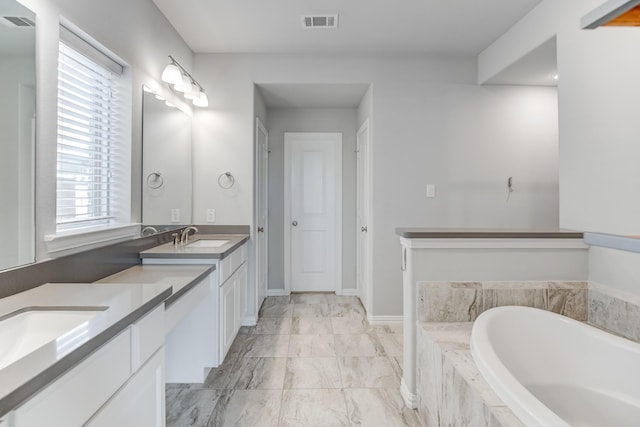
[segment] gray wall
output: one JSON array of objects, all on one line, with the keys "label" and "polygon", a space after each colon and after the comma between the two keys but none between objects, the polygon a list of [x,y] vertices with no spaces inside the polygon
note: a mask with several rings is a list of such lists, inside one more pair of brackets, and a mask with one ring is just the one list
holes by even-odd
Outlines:
[{"label": "gray wall", "polygon": [[356,253],[356,161],[355,148],[357,125],[357,109],[338,109],[325,108],[321,109],[268,109],[269,147],[271,151],[269,158],[269,289],[284,289],[284,132],[341,132],[343,137],[343,175],[342,179],[343,203],[342,225],[343,229],[343,271],[342,275],[343,289],[356,289],[355,271]]}]

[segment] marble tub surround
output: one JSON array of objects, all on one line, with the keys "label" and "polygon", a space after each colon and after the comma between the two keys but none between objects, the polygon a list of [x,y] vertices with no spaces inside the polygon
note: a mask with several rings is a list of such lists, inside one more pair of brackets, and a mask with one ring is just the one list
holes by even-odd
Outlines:
[{"label": "marble tub surround", "polygon": [[372,326],[368,324],[365,313],[357,298],[314,293],[310,294],[294,294],[289,297],[268,297],[263,304],[260,319],[256,326],[241,328],[222,366],[212,370],[203,384],[167,384],[167,426],[339,426],[368,426],[372,427],[405,426],[422,426],[416,411],[406,408],[399,393],[401,371],[398,344],[402,342],[400,327]]},{"label": "marble tub surround", "polygon": [[473,322],[481,312],[495,307],[509,305],[528,306],[552,311],[582,321],[586,321],[588,314],[588,286],[587,282],[546,281],[542,282],[419,282],[417,286],[417,321],[421,323],[428,322]]},{"label": "marble tub surround", "polygon": [[602,285],[591,283],[589,288],[588,303],[588,323],[612,333],[640,343],[640,297],[612,289]]},{"label": "marble tub surround", "polygon": [[199,240],[228,240],[228,242],[218,247],[193,247],[188,244],[174,245],[172,242],[163,244],[144,251],[140,252],[140,258],[193,258],[216,259],[223,259],[247,241],[251,237],[247,234],[197,234],[190,236],[189,243],[195,242]]},{"label": "marble tub surround", "polygon": [[27,307],[107,307],[95,316],[86,322],[81,334],[74,337],[74,341],[63,351],[54,340],[35,350],[26,356],[0,370],[0,417],[28,399],[73,367],[98,348],[163,302],[171,293],[171,286],[167,284],[113,284],[102,286],[75,283],[73,284],[46,284],[33,289],[0,299],[0,317]]},{"label": "marble tub surround", "polygon": [[472,323],[425,323],[419,328],[417,381],[418,411],[428,427],[447,426],[484,427],[520,427],[524,425],[502,401],[485,381],[478,370],[472,357],[469,344],[471,335]]}]

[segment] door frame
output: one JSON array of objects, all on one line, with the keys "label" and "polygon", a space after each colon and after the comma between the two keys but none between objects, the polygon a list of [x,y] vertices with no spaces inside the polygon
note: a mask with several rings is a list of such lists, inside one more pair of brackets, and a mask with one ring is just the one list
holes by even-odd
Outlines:
[{"label": "door frame", "polygon": [[365,309],[369,315],[373,306],[372,277],[372,229],[372,196],[372,162],[371,147],[372,143],[370,121],[368,117],[359,128],[356,135],[356,150],[360,151],[360,143],[361,135],[366,131],[368,131],[367,149],[366,158],[357,157],[356,164],[356,266],[356,285],[358,294],[362,300],[363,289],[360,289],[360,272],[362,268],[359,263],[360,259],[360,220],[359,201],[361,189],[360,172],[358,168],[361,161],[367,164],[366,174],[362,177],[368,183],[369,194],[368,203],[364,208],[367,212],[367,225],[368,245],[365,255],[367,268],[365,272],[368,282],[365,291]]},{"label": "door frame", "polygon": [[[259,278],[259,260],[261,256],[257,242],[258,231],[257,230],[259,219],[262,213],[258,211],[259,207],[258,201],[259,177],[257,173],[259,169],[258,165],[261,155],[258,143],[260,131],[265,135],[265,141],[268,160],[269,146],[269,136],[266,128],[261,121],[259,117],[256,117],[255,144],[256,144],[255,155],[255,180],[256,194],[254,212],[254,220],[256,225],[255,230],[255,277],[256,288],[255,303],[255,308],[256,318],[261,305],[259,287],[260,283]],[[269,260],[268,253],[268,245],[269,241],[268,236],[268,222],[269,218],[268,211],[269,202],[268,195],[268,183],[269,171],[267,160],[264,175],[267,181],[265,188],[265,193],[264,195],[267,224],[264,225],[265,257],[266,278],[265,282],[264,297],[268,297],[269,287],[269,282],[268,265]]]},{"label": "door frame", "polygon": [[342,160],[343,136],[341,132],[285,132],[284,137],[284,282],[285,295],[291,294],[292,277],[291,273],[292,269],[291,260],[291,199],[292,147],[293,144],[292,137],[314,139],[325,135],[339,136],[339,142],[334,148],[334,153],[337,171],[334,192],[336,209],[339,213],[336,218],[336,236],[334,249],[335,265],[335,291],[337,295],[342,295],[342,248],[343,244],[342,221],[343,210],[342,195],[342,181],[343,177],[342,164]]}]

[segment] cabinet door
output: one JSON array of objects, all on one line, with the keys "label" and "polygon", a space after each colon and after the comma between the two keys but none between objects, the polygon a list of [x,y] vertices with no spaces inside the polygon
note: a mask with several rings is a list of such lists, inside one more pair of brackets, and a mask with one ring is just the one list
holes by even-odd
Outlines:
[{"label": "cabinet door", "polygon": [[247,307],[247,267],[245,262],[236,273],[237,279],[236,278],[237,300],[238,300],[236,313],[237,313],[236,319],[238,329],[242,324],[246,315]]},{"label": "cabinet door", "polygon": [[164,349],[160,348],[111,400],[107,402],[86,425],[92,427],[134,426],[139,427],[165,427],[165,395],[164,372]]},{"label": "cabinet door", "polygon": [[237,324],[236,319],[236,277],[234,274],[220,289],[220,308],[221,340],[221,362],[222,362],[230,347],[234,338]]}]

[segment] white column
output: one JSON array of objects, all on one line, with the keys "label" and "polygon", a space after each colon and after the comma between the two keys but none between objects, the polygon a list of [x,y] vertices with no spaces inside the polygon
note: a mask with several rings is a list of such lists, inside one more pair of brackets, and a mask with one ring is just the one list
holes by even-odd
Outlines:
[{"label": "white column", "polygon": [[403,337],[404,341],[403,362],[403,376],[401,384],[401,393],[407,407],[413,409],[417,409],[416,379],[417,375],[416,370],[416,299],[414,281],[414,276],[412,258],[412,251],[408,245],[408,241],[401,238],[402,248],[403,290]]}]

